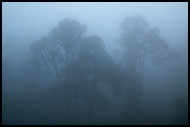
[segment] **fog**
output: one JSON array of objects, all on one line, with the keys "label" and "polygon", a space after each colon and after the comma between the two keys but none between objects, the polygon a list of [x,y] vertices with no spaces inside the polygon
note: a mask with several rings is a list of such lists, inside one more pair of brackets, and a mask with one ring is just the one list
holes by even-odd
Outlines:
[{"label": "fog", "polygon": [[21,2],[2,2],[2,96],[2,123],[5,125],[20,125],[24,124],[31,125],[61,125],[86,124],[95,125],[99,124],[114,125],[150,124],[159,125],[184,125],[188,124],[188,20],[188,2],[126,2],[79,2],[61,2],[40,3],[30,2],[23,3]]}]

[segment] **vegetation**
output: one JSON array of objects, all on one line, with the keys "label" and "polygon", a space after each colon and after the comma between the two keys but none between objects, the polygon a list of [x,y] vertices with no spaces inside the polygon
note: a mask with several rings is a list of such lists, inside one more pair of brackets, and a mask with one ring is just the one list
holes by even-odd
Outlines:
[{"label": "vegetation", "polygon": [[[149,28],[148,22],[142,16],[134,16],[125,18],[121,25],[122,32],[118,42],[123,47],[122,50],[124,51],[123,58],[125,66],[123,68],[120,64],[116,64],[111,56],[106,51],[104,42],[98,35],[88,36],[85,33],[88,28],[75,20],[67,19],[60,21],[58,25],[51,31],[48,34],[37,41],[30,47],[33,54],[32,61],[35,67],[49,75],[52,80],[53,86],[51,90],[52,96],[57,98],[62,107],[63,119],[61,120],[65,123],[71,123],[75,124],[80,123],[92,124],[113,123],[125,123],[132,124],[136,122],[143,122],[151,118],[146,118],[142,115],[144,110],[141,101],[143,82],[144,63],[151,60],[154,62],[161,63],[170,58],[176,57],[178,55],[159,34],[158,28]],[[116,115],[116,111],[120,111],[114,106],[114,98],[118,98],[124,96],[121,112],[119,116]],[[112,95],[111,97],[105,92],[104,88],[110,88]]]}]

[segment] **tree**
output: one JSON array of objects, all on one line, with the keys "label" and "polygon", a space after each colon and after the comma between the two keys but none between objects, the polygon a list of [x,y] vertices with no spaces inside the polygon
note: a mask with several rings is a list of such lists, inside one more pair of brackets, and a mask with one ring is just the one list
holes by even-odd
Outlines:
[{"label": "tree", "polygon": [[76,21],[74,20],[66,19],[64,20],[59,22],[58,26],[51,31],[50,31],[48,35],[43,37],[39,40],[34,43],[31,47],[31,51],[32,51],[34,56],[33,59],[34,64],[40,69],[48,73],[52,79],[52,80],[57,81],[60,83],[62,79],[61,75],[65,75],[63,74],[64,72],[63,71],[66,66],[69,66],[70,63],[76,59],[77,52],[78,50],[78,46],[80,43],[82,36],[87,28],[85,26],[81,25]]},{"label": "tree", "polygon": [[177,56],[178,55],[169,45],[164,38],[160,36],[159,29],[157,28],[150,28],[148,23],[143,17],[139,16],[132,16],[124,19],[124,20],[121,24],[122,34],[121,32],[120,44],[124,47],[125,53],[124,58],[126,61],[126,70],[131,72],[133,75],[137,76],[142,79],[143,77],[144,63],[146,60],[151,60],[156,63],[162,63],[167,59],[171,59]]},{"label": "tree", "polygon": [[[141,99],[140,98],[142,91],[142,86],[144,67],[146,61],[151,61],[155,63],[162,63],[167,60],[171,59],[177,56],[178,55],[170,46],[163,37],[160,36],[158,28],[150,28],[148,23],[143,17],[139,16],[129,16],[131,17],[126,17],[121,24],[121,29],[122,31],[119,42],[123,48],[124,52],[124,54],[123,58],[125,62],[124,70],[125,70],[129,79],[127,83],[126,84],[126,98],[129,98],[126,102],[129,107],[135,108],[136,105],[139,108],[133,109],[138,113],[140,108],[140,103]],[[137,114],[134,116],[138,116],[138,114]],[[130,108],[127,109],[130,110]]]},{"label": "tree", "polygon": [[[57,27],[53,29],[50,33],[34,43],[31,47],[31,51],[33,52],[33,62],[36,67],[45,72],[47,72],[54,83],[55,84],[53,89],[56,97],[60,98],[63,103],[64,107],[63,112],[68,115],[63,118],[69,122],[74,121],[78,122],[85,119],[84,113],[80,113],[85,110],[88,122],[93,122],[95,116],[97,120],[96,109],[99,106],[106,111],[112,107],[110,101],[104,94],[101,90],[101,83],[105,82],[111,87],[115,94],[115,95],[119,95],[121,86],[124,82],[124,78],[123,73],[119,66],[115,64],[112,58],[105,50],[105,46],[103,41],[100,37],[96,36],[85,36],[86,26],[82,25],[75,20],[65,19],[59,23]],[[87,107],[86,109],[82,109],[81,107]]]}]

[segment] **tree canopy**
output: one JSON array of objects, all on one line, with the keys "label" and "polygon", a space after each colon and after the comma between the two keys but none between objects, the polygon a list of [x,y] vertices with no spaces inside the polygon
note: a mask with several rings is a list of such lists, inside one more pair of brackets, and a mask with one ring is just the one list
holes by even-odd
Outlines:
[{"label": "tree canopy", "polygon": [[106,52],[104,42],[102,38],[96,35],[86,35],[87,28],[85,25],[81,25],[77,20],[65,19],[59,22],[57,26],[46,35],[39,39],[30,47],[33,54],[32,61],[35,66],[45,74],[48,74],[52,80],[52,87],[51,92],[59,101],[62,104],[64,117],[65,122],[81,122],[87,120],[89,123],[94,122],[99,118],[99,122],[104,117],[110,118],[110,115],[114,115],[114,113],[110,113],[114,108],[112,99],[109,97],[103,89],[106,86],[110,88],[113,95],[112,97],[118,98],[119,97],[124,96],[123,109],[118,119],[133,122],[130,120],[140,120],[142,116],[142,107],[141,103],[142,85],[143,74],[145,61],[149,60],[158,63],[163,62],[170,58],[176,57],[177,53],[172,49],[163,37],[159,33],[159,28],[150,28],[148,23],[142,16],[132,16],[124,19],[121,25],[121,35],[119,39],[119,43],[123,48],[124,53],[123,56],[125,66],[123,70],[120,64],[116,64],[110,54]]},{"label": "tree canopy", "polygon": [[56,27],[45,36],[40,39],[34,43],[31,47],[31,51],[33,52],[33,59],[34,63],[37,67],[45,72],[47,72],[52,79],[57,85],[55,85],[54,90],[56,94],[62,97],[62,101],[68,104],[67,108],[70,112],[68,113],[71,114],[70,119],[76,117],[77,121],[82,114],[79,113],[79,109],[76,109],[77,115],[73,114],[71,110],[75,107],[80,108],[80,104],[79,100],[83,100],[88,107],[88,117],[89,121],[92,120],[93,114],[94,114],[93,110],[100,104],[102,108],[109,109],[111,103],[101,90],[101,84],[109,85],[113,89],[114,95],[118,96],[120,92],[120,88],[123,83],[125,78],[124,73],[119,66],[120,65],[115,64],[112,58],[105,50],[105,45],[103,41],[100,37],[96,35],[92,36],[85,36],[86,26],[82,25],[75,20],[66,19],[58,23],[60,24]]}]

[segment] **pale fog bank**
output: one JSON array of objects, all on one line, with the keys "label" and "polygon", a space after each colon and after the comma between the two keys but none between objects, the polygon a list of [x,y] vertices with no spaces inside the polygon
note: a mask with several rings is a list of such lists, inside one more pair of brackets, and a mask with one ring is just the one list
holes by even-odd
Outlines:
[{"label": "pale fog bank", "polygon": [[74,125],[82,124],[95,125],[132,125],[147,125],[151,124],[158,125],[188,125],[188,2],[97,2],[45,2],[2,2],[2,94],[2,119],[3,125]]}]

